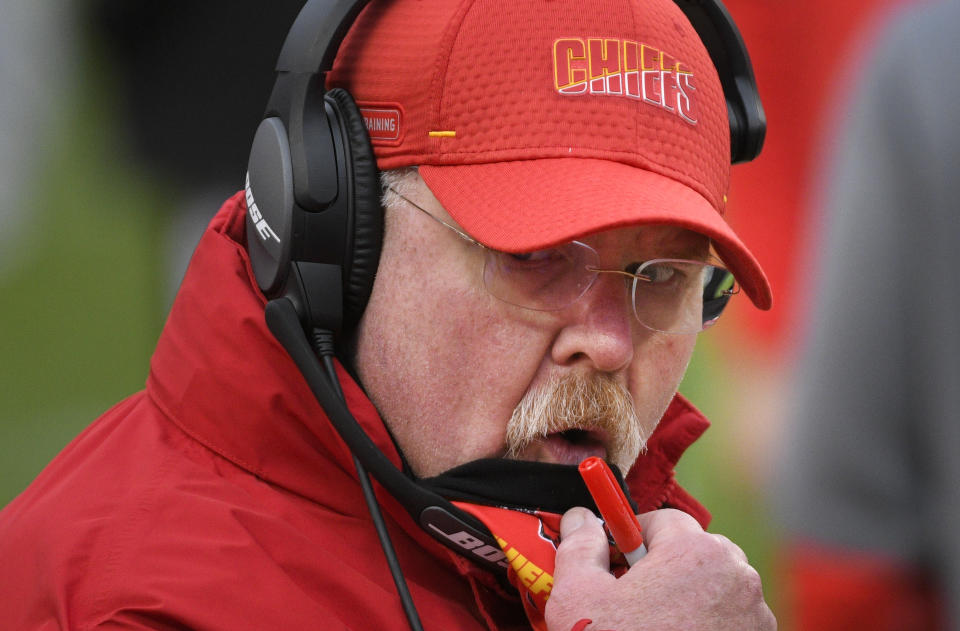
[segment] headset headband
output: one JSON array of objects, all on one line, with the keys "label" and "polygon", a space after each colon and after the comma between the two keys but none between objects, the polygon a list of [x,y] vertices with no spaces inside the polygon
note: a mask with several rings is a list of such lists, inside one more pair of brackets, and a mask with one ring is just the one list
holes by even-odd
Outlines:
[{"label": "headset headband", "polygon": [[762,149],[766,130],[766,118],[759,96],[755,78],[747,49],[739,30],[721,0],[673,0],[687,17],[703,42],[718,72],[727,104],[731,138],[731,163],[747,162],[756,158]]}]

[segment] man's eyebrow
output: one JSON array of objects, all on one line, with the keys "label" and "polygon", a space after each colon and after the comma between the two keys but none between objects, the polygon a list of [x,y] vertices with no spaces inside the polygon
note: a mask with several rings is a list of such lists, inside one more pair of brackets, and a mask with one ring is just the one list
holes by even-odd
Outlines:
[{"label": "man's eyebrow", "polygon": [[[633,260],[631,264],[644,262],[652,259],[673,258],[704,261],[715,255],[712,241],[706,236],[680,227],[654,238],[650,238],[649,233],[638,234],[636,241],[636,253],[632,255]],[[675,228],[670,226],[652,226],[657,228]]]}]

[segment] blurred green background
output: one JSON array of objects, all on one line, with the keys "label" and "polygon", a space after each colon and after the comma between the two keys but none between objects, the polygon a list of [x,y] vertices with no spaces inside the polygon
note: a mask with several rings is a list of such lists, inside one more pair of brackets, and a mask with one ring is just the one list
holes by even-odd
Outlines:
[{"label": "blurred green background", "polygon": [[143,387],[150,353],[162,325],[164,305],[161,236],[165,227],[165,191],[130,159],[111,121],[115,104],[109,100],[109,80],[85,57],[74,85],[64,92],[62,104],[50,115],[44,135],[48,144],[38,159],[33,177],[21,187],[23,220],[14,257],[8,257],[0,271],[0,359],[0,506],[11,500],[68,441],[112,403]]}]

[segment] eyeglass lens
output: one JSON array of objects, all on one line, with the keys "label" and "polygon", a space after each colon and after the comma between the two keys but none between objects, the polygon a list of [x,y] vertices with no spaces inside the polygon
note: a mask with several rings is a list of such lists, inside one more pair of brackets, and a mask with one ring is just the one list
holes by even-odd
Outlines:
[{"label": "eyeglass lens", "polygon": [[729,300],[733,286],[733,275],[724,268],[704,262],[666,259],[650,261],[640,266],[636,273],[638,278],[632,282],[631,293],[634,312],[638,320],[650,329],[669,333],[687,333],[698,332],[714,324]]}]

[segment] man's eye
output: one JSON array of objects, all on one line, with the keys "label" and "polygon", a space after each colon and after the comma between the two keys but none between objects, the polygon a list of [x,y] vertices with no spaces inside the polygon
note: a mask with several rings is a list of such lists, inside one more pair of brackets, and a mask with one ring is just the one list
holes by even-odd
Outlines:
[{"label": "man's eye", "polygon": [[645,267],[636,274],[653,284],[662,284],[678,280],[682,272],[671,265],[663,264],[653,264]]},{"label": "man's eye", "polygon": [[546,249],[531,252],[519,253],[510,253],[506,255],[513,262],[521,264],[524,263],[545,263],[563,259],[561,252],[557,249]]}]

